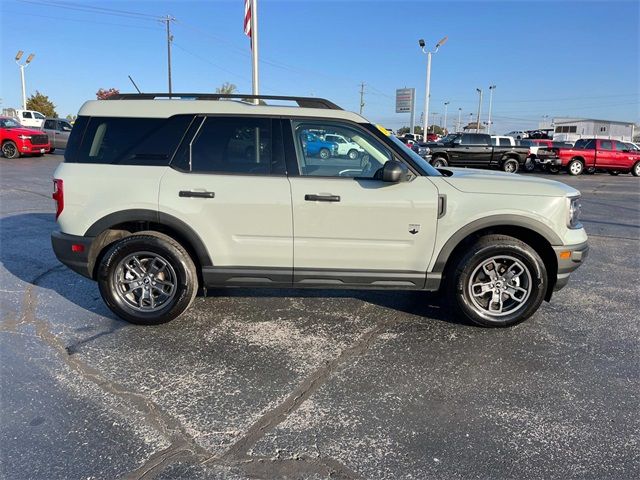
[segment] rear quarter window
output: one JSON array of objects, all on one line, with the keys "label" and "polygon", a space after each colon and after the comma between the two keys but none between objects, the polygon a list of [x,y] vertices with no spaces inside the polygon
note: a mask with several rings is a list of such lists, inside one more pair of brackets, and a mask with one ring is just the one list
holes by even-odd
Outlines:
[{"label": "rear quarter window", "polygon": [[72,163],[112,164],[135,165],[152,165],[162,166],[169,165],[171,158],[193,118],[193,115],[179,115],[168,118],[78,117],[71,133],[65,153],[65,162]]}]

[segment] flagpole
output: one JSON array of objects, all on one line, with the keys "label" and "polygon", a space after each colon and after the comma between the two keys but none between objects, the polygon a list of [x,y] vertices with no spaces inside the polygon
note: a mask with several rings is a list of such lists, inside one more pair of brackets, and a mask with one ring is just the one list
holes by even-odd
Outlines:
[{"label": "flagpole", "polygon": [[[252,57],[252,95],[259,95],[259,86],[258,63],[258,23],[257,4],[257,0],[251,0],[251,35]],[[260,102],[256,99],[254,103],[258,104]]]}]

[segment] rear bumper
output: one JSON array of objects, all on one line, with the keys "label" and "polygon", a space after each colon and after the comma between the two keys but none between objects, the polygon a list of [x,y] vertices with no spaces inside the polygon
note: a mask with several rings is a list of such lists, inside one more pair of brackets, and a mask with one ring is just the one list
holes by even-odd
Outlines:
[{"label": "rear bumper", "polygon": [[536,156],[535,160],[538,165],[545,165],[561,167],[562,165],[562,161],[561,159],[557,157],[545,158],[541,159],[537,157]]},{"label": "rear bumper", "polygon": [[589,248],[588,241],[577,245],[561,246],[557,246],[553,247],[555,252],[558,264],[558,270],[556,282],[554,287],[554,291],[560,290],[567,285],[571,273],[584,263],[589,253]]},{"label": "rear bumper", "polygon": [[89,262],[89,257],[90,249],[94,239],[93,237],[87,237],[71,235],[56,231],[51,234],[52,247],[55,254],[59,261],[72,270],[88,278],[92,279],[92,274]]}]

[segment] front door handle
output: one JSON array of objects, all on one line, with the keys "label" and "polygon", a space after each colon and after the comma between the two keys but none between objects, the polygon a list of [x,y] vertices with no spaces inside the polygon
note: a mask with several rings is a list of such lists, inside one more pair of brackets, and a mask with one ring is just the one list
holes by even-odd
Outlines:
[{"label": "front door handle", "polygon": [[310,194],[306,194],[305,197],[305,201],[311,201],[334,202],[340,202],[340,196],[336,195],[324,195]]},{"label": "front door handle", "polygon": [[212,198],[216,197],[214,192],[204,191],[188,191],[182,190],[184,191],[179,191],[179,197],[183,197],[204,198]]}]

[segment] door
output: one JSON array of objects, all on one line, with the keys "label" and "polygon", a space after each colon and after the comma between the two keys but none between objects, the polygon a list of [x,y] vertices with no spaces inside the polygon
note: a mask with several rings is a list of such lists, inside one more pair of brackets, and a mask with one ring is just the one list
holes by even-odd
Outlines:
[{"label": "door", "polygon": [[183,221],[202,239],[213,265],[203,267],[203,278],[207,285],[241,284],[246,285],[291,284],[293,261],[292,212],[290,188],[286,175],[279,122],[275,122],[275,131],[271,119],[209,116],[196,118],[175,156],[171,167],[161,180],[159,202],[160,216],[167,213]]},{"label": "door", "polygon": [[57,148],[56,141],[57,133],[56,120],[52,119],[46,119],[43,126],[43,130],[48,136],[51,148]]},{"label": "door", "polygon": [[614,141],[615,151],[613,161],[614,166],[618,167],[622,170],[627,170],[631,169],[638,155],[634,155],[635,152],[630,152],[630,147],[619,141]]},{"label": "door", "polygon": [[596,151],[596,159],[595,166],[596,168],[601,167],[605,168],[614,167],[616,163],[615,162],[616,153],[615,153],[613,145],[613,141],[609,140],[598,140],[597,142],[599,145]]},{"label": "door", "polygon": [[487,166],[491,160],[491,156],[493,149],[487,141],[484,135],[466,133],[462,135],[460,144],[456,144],[452,150],[450,157],[452,166],[458,165],[463,166]]},{"label": "door", "polygon": [[[397,158],[389,148],[371,133],[354,124],[330,121],[318,122],[294,121],[291,127],[293,145],[287,145],[287,152],[295,151],[299,175],[290,175],[294,226],[294,283],[301,285],[326,285],[350,287],[371,286],[406,288],[423,288],[434,244],[436,231],[438,196],[437,190],[429,178],[412,174],[407,182],[389,183],[375,178],[386,161]],[[352,139],[363,150],[358,159],[332,158],[322,161],[305,153],[301,141],[310,130],[320,130]],[[284,130],[290,126],[285,122]]]},{"label": "door", "polygon": [[56,123],[56,148],[60,148],[62,149],[66,148],[69,136],[72,129],[71,124],[65,120],[58,120]]},{"label": "door", "polygon": [[38,123],[34,118],[31,111],[22,110],[20,116],[20,122],[23,126],[28,127],[37,127]]}]

